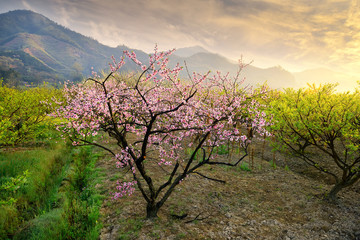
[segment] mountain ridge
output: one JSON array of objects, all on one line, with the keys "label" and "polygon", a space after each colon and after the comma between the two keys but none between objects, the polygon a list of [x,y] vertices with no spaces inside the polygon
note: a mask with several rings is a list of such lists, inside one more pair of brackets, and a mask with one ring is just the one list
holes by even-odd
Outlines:
[{"label": "mountain ridge", "polygon": [[[122,55],[123,50],[131,50],[136,52],[140,57],[144,58],[148,55],[142,51],[129,49],[125,46],[121,46],[114,48],[106,46],[93,39],[66,28],[47,18],[37,13],[27,10],[15,10],[0,15],[0,51],[6,55],[0,54],[0,72],[9,71],[9,61],[17,63],[11,68],[19,72],[23,77],[23,82],[39,84],[45,81],[49,82],[64,81],[65,79],[80,80],[85,76],[90,76],[92,68],[96,71],[101,71],[107,68],[112,55]],[[23,59],[14,57],[9,60],[9,51],[14,53],[21,51],[28,55],[27,58],[32,57],[34,62],[38,61],[53,71],[36,71],[30,63],[24,64]],[[128,64],[125,69],[130,70],[134,69],[134,65]],[[23,69],[25,67],[29,70]]]},{"label": "mountain ridge", "polygon": [[[111,56],[123,56],[123,50],[134,51],[141,62],[148,62],[148,54],[143,51],[130,48],[124,45],[120,45],[114,48],[101,44],[96,40],[78,33],[56,23],[43,15],[27,10],[16,10],[0,14],[0,79],[3,72],[16,70],[21,75],[22,82],[39,84],[45,81],[52,83],[69,79],[73,81],[80,81],[84,76],[89,77],[93,69],[99,72],[103,70],[107,71]],[[219,70],[224,73],[236,74],[238,67],[234,62],[219,54],[213,53],[200,46],[191,46],[193,47],[179,48],[170,58],[170,65],[174,66],[178,62],[183,66],[187,65],[190,72],[196,71],[202,73]],[[302,72],[292,73],[279,66],[267,68],[261,68],[251,65],[242,70],[242,77],[246,77],[248,85],[258,85],[266,82],[271,88],[302,87],[305,82],[314,80],[314,75],[316,71],[306,70]],[[338,76],[331,81],[346,79],[347,85],[351,84],[354,80],[345,74],[335,74],[325,70],[321,73],[325,76]],[[124,66],[123,71],[132,71],[137,69],[134,63],[130,62]],[[185,70],[182,77],[187,77]]]},{"label": "mountain ridge", "polygon": [[190,46],[192,47],[187,47],[176,49],[177,50],[173,53],[176,55],[180,57],[184,57],[184,58],[193,56],[194,55],[198,53],[210,53],[210,51],[209,51],[204,48],[200,46]]}]

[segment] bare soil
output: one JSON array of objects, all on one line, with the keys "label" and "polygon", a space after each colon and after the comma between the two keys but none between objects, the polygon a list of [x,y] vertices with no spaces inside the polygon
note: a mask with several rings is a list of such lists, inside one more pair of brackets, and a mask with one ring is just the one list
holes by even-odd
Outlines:
[{"label": "bare soil", "polygon": [[[258,239],[335,240],[360,240],[360,183],[339,193],[338,203],[332,204],[323,200],[324,194],[331,189],[331,181],[325,176],[313,171],[299,160],[270,151],[270,147],[258,143],[252,151],[254,155],[245,159],[252,171],[246,171],[239,167],[205,167],[201,171],[210,177],[225,180],[226,184],[208,180],[196,175],[186,178],[177,188],[159,212],[159,219],[151,221],[145,219],[145,201],[138,190],[132,196],[113,201],[110,196],[105,199],[101,210],[103,226],[100,237],[101,240],[125,239]],[[103,182],[96,186],[105,194],[115,191],[116,181],[124,178],[124,173],[115,167],[115,163],[105,156],[98,162],[98,167],[103,169],[105,177]],[[174,219],[171,214],[181,215],[188,214],[184,219]],[[277,165],[270,164],[269,161],[274,161]]]}]

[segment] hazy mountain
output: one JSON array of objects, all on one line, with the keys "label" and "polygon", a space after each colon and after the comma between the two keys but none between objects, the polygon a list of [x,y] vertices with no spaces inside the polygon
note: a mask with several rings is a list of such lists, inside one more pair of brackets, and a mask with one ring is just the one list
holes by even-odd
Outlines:
[{"label": "hazy mountain", "polygon": [[[214,75],[217,71],[221,71],[224,75],[228,72],[234,77],[239,69],[239,65],[234,63],[230,60],[218,54],[200,52],[186,58],[181,58],[174,56],[171,59],[173,63],[178,62],[184,66],[184,60],[187,66],[190,73],[195,72],[205,73],[210,70]],[[242,70],[240,74],[241,78],[246,78],[244,84],[255,85],[253,86],[264,84],[265,82],[272,88],[296,87],[297,85],[294,76],[289,72],[280,67],[281,66],[264,69],[249,65]],[[181,76],[187,77],[187,73],[184,71]]]},{"label": "hazy mountain", "polygon": [[210,52],[200,46],[192,46],[194,47],[189,47],[176,49],[175,53],[174,54],[180,57],[181,57],[185,58],[190,57],[198,53],[208,53]]},{"label": "hazy mountain", "polygon": [[[0,15],[0,78],[3,77],[5,81],[18,81],[37,84],[45,81],[54,83],[65,79],[76,80],[90,76],[92,67],[97,71],[106,70],[113,54],[118,60],[125,50],[134,51],[142,62],[146,63],[148,59],[148,54],[140,50],[130,49],[123,45],[114,48],[106,46],[91,38],[82,35],[64,27],[35,12],[24,10],[16,10]],[[315,69],[293,74],[279,66],[263,69],[251,65],[242,70],[241,77],[246,77],[245,84],[256,85],[266,83],[273,88],[296,87],[306,86],[306,82],[341,82],[341,88],[353,86],[355,82],[354,78],[325,69]],[[190,73],[194,71],[202,73],[220,71],[224,73],[236,74],[238,67],[234,62],[218,54],[214,54],[199,46],[180,48],[170,57],[170,65],[174,66],[177,62],[184,66],[185,61]],[[124,65],[123,70],[128,71],[136,69],[134,63]],[[183,71],[181,77],[188,77],[187,71]]]}]

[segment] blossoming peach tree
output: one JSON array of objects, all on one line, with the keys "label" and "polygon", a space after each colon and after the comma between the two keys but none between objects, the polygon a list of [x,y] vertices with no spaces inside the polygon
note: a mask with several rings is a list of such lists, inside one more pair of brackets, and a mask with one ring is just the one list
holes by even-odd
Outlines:
[{"label": "blossoming peach tree", "polygon": [[[214,75],[193,73],[188,80],[179,80],[179,74],[182,69],[179,64],[172,68],[168,66],[169,56],[174,50],[159,52],[156,46],[154,53],[149,56],[149,62],[145,64],[139,61],[134,53],[125,51],[123,57],[117,62],[113,57],[113,62],[110,66],[111,72],[103,78],[95,75],[84,83],[64,88],[64,94],[68,104],[59,107],[54,115],[65,120],[59,128],[72,140],[74,145],[95,145],[104,149],[110,153],[116,161],[117,167],[131,169],[133,181],[129,182],[118,182],[117,191],[113,197],[117,198],[132,194],[136,186],[141,193],[147,204],[146,210],[147,218],[157,217],[158,212],[174,190],[188,175],[195,174],[214,181],[225,182],[196,171],[204,165],[220,165],[237,166],[247,155],[247,150],[250,140],[242,127],[251,125],[252,130],[260,134],[266,134],[264,113],[257,109],[255,98],[259,95],[259,91],[255,92],[249,88],[241,87],[242,81],[237,73],[236,77],[223,76],[218,72]],[[241,156],[230,161],[219,158],[216,154],[216,147],[228,142],[236,142],[242,149]],[[125,63],[125,58],[133,62],[142,70],[130,78],[117,73]],[[117,149],[115,150],[103,143],[96,142],[91,139],[100,132],[106,132],[111,139],[116,141]],[[186,155],[186,149],[191,147],[193,151]],[[153,168],[162,169],[155,174]],[[245,65],[241,63],[238,74]],[[159,177],[159,172],[165,175],[165,181],[163,176]]]}]

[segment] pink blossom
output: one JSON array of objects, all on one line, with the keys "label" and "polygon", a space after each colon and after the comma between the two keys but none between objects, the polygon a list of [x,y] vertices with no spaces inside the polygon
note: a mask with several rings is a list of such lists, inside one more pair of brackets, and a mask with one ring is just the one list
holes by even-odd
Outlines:
[{"label": "pink blossom", "polygon": [[[142,166],[154,161],[157,165],[166,171],[173,168],[180,163],[185,164],[191,160],[184,158],[186,148],[197,147],[200,143],[199,150],[203,147],[213,148],[229,142],[239,142],[245,149],[251,139],[245,135],[241,127],[245,128],[251,126],[255,132],[261,135],[270,134],[265,130],[269,123],[266,114],[261,110],[261,106],[253,97],[253,89],[240,86],[242,79],[229,77],[229,74],[222,75],[219,71],[211,77],[209,72],[205,74],[193,73],[192,78],[185,81],[179,79],[179,74],[182,68],[179,64],[171,68],[168,65],[168,58],[174,51],[159,52],[156,46],[147,63],[140,62],[134,52],[124,51],[124,57],[118,61],[113,56],[110,65],[110,72],[105,83],[94,71],[94,79],[90,79],[85,83],[64,86],[64,97],[67,104],[60,104],[56,111],[52,115],[64,120],[57,128],[73,141],[73,145],[92,143],[99,133],[104,132],[116,140],[118,148],[110,152],[114,155],[114,161],[117,168],[126,168],[135,180],[139,178],[146,183],[142,177],[143,172]],[[142,72],[141,78],[136,79],[117,74],[124,64],[126,59],[135,63]],[[136,183],[140,189],[140,184],[135,181],[128,183],[118,183],[114,199],[132,194]],[[201,145],[199,140],[192,140],[207,136]],[[207,156],[203,159],[210,161],[215,155]]]}]

